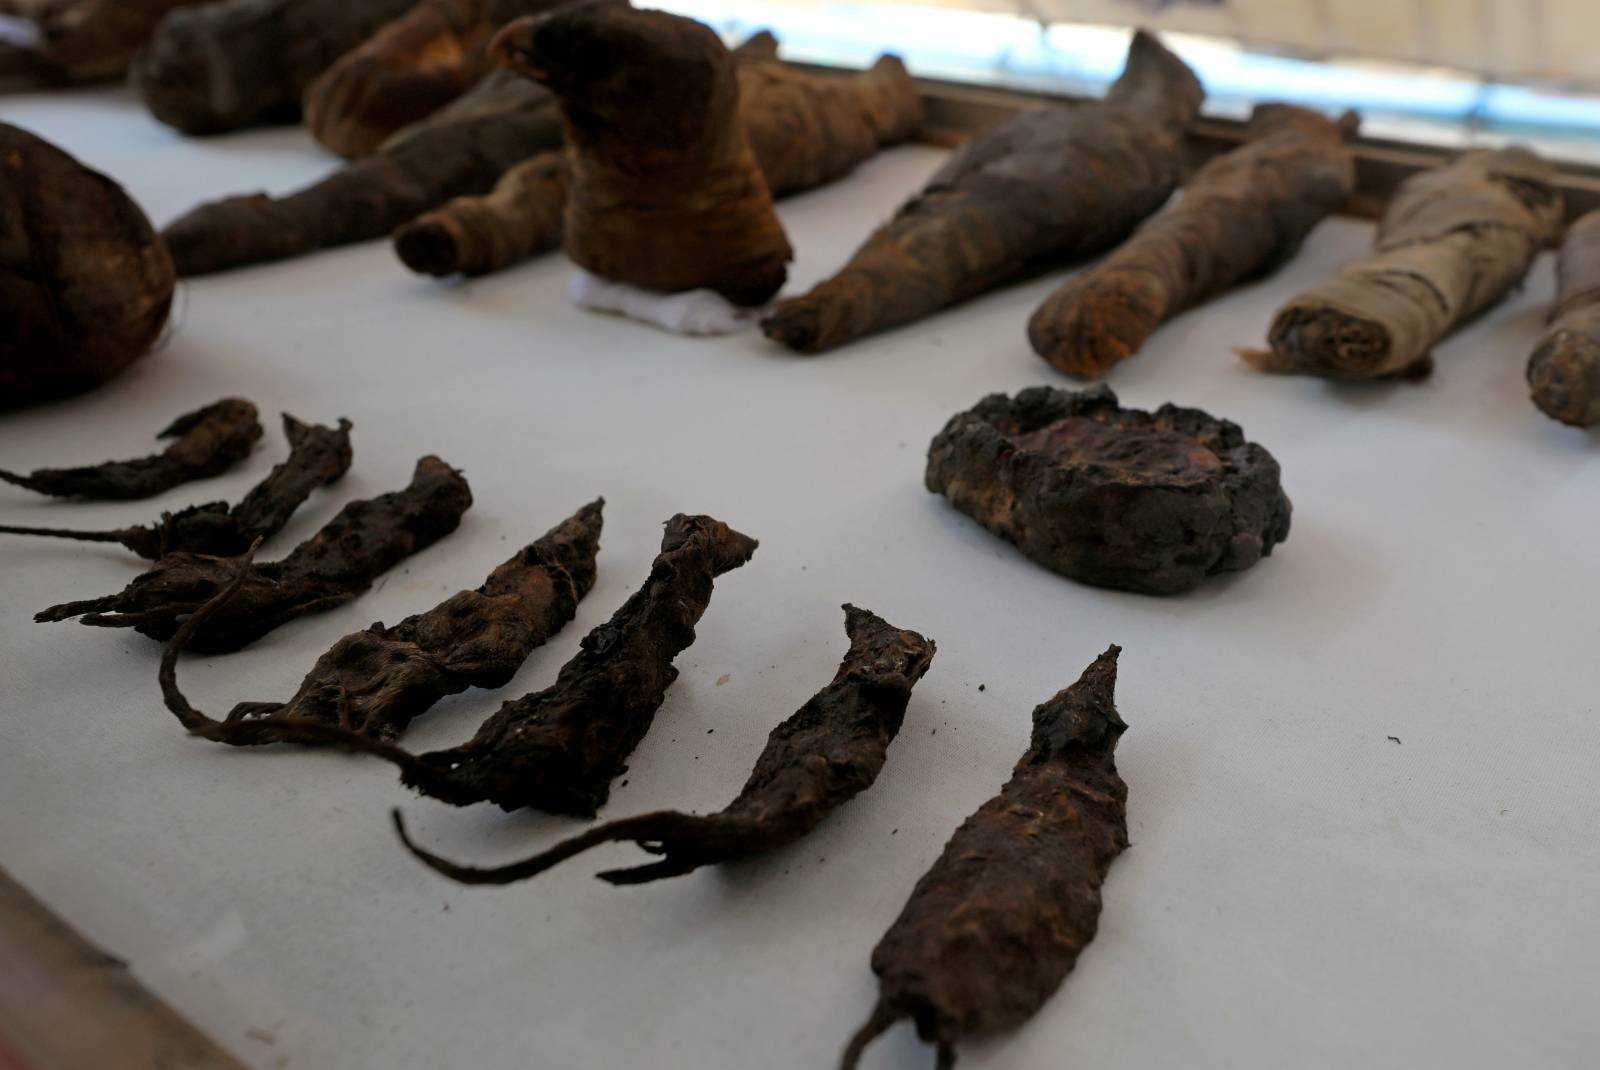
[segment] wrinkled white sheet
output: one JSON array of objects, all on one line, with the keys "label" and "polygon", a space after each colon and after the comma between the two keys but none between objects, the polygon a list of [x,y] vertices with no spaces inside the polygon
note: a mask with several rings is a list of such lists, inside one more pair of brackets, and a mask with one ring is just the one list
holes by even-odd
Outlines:
[{"label": "wrinkled white sheet", "polygon": [[755,326],[763,310],[737,306],[715,292],[703,289],[674,294],[662,294],[600,277],[580,268],[575,268],[569,282],[568,295],[573,304],[588,311],[617,315],[679,335],[709,337],[738,333]]}]

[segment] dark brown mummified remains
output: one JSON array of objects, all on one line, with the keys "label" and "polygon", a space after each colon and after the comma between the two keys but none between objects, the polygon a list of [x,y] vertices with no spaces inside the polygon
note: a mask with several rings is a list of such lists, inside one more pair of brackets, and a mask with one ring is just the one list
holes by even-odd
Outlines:
[{"label": "dark brown mummified remains", "polygon": [[493,67],[488,45],[499,28],[511,19],[556,8],[568,0],[422,0],[337,61],[308,88],[305,95],[305,126],[321,144],[350,159],[369,155],[400,129],[423,119],[472,88]]},{"label": "dark brown mummified remains", "polygon": [[152,349],[168,321],[176,279],[172,261],[145,215],[118,184],[27,131],[0,122],[0,290],[0,410],[76,394],[105,382]]},{"label": "dark brown mummified remains", "polygon": [[708,27],[689,18],[612,2],[576,3],[544,17],[514,21],[501,32],[494,46],[505,62],[551,90],[561,110],[571,166],[564,229],[565,251],[576,264],[597,276],[662,293],[709,289],[738,305],[761,306],[783,286],[792,252],[740,118],[738,69],[727,48]]},{"label": "dark brown mummified remains", "polygon": [[[851,77],[822,76],[803,71],[775,60],[776,41],[760,34],[734,51],[740,86],[740,115],[758,163],[775,198],[837,180],[884,146],[906,140],[921,120],[921,102],[916,84],[896,57],[883,57],[867,71]],[[396,252],[411,270],[430,275],[482,275],[561,247],[570,171],[565,153],[549,152],[509,169],[489,195],[457,198],[395,232]]]},{"label": "dark brown mummified remains", "polygon": [[1100,264],[1071,279],[1046,300],[1029,323],[1029,335],[1034,351],[1061,371],[1095,378],[1135,354],[1164,321],[1245,281],[1271,273],[1295,257],[1311,230],[1352,195],[1356,180],[1354,152],[1348,141],[1358,126],[1353,112],[1337,123],[1316,112],[1280,103],[1256,107],[1242,147],[1211,160],[1185,186],[1180,199],[1149,220],[1134,236]]},{"label": "dark brown mummified remains", "polygon": [[165,14],[174,9],[213,0],[0,0],[0,16],[19,17],[33,24],[38,34],[38,44],[26,48],[0,44],[0,88],[79,84],[115,80],[124,76],[133,58]]},{"label": "dark brown mummified remains", "polygon": [[1040,386],[1022,391],[1014,399],[995,394],[953,418],[931,443],[925,486],[1042,565],[1081,582],[1154,594],[1178,594],[1198,586],[1208,575],[1250,568],[1289,535],[1291,505],[1280,485],[1279,465],[1263,447],[1246,441],[1240,427],[1197,410],[1165,405],[1153,414],[1119,407],[1116,396],[1104,386],[1078,393]]},{"label": "dark brown mummified remains", "polygon": [[391,628],[379,623],[343,638],[318,660],[293,698],[286,703],[240,703],[222,723],[195,713],[177,690],[175,664],[185,638],[181,631],[165,649],[160,681],[168,704],[195,734],[220,743],[245,746],[284,741],[277,734],[260,731],[260,719],[316,722],[339,727],[388,743],[398,738],[415,718],[433,707],[441,698],[475,687],[495,690],[507,684],[534,650],[558,633],[575,615],[578,604],[594,586],[604,501],[595,501],[499,566],[477,590],[459,592],[426,613],[411,616]]},{"label": "dark brown mummified remains", "polygon": [[[562,814],[591,817],[608,797],[610,784],[648,729],[677,673],[671,661],[695,640],[694,626],[709,604],[715,578],[748,562],[758,543],[710,517],[677,515],[668,522],[662,549],[645,584],[606,623],[585,636],[580,653],[563,667],[553,687],[504,704],[466,745],[418,755],[346,728],[306,719],[271,718],[234,722],[230,742],[271,743],[330,743],[383,758],[400,767],[403,781],[423,793],[459,807],[489,800],[508,811],[526,807]],[[162,688],[169,707],[189,729],[205,736],[217,724],[188,704],[170,678],[174,653],[205,632],[206,621],[249,576],[242,571],[177,632],[165,663]]]},{"label": "dark brown mummified remains", "polygon": [[449,108],[398,133],[378,153],[355,162],[310,186],[280,198],[261,193],[232,197],[200,205],[170,224],[162,233],[180,276],[204,275],[252,264],[289,259],[319,250],[387,237],[400,225],[455,197],[488,192],[510,166],[562,144],[561,121],[546,90],[508,72],[502,77],[492,76]]},{"label": "dark brown mummified remains", "polygon": [[880,1002],[844,1053],[843,1070],[853,1070],[867,1045],[899,1018],[911,1017],[921,1038],[937,1046],[941,1070],[954,1066],[956,1043],[973,1036],[1018,1026],[1033,1016],[1057,990],[1095,934],[1101,909],[1101,887],[1113,860],[1127,847],[1126,786],[1116,771],[1114,751],[1126,727],[1113,703],[1120,647],[1112,646],[1073,685],[1033,711],[1032,742],[999,795],[985,803],[958,829],[873,952],[870,964],[880,983]]},{"label": "dark brown mummified remains", "polygon": [[1278,312],[1269,332],[1270,350],[1240,352],[1258,370],[1346,379],[1425,376],[1432,370],[1432,348],[1455,329],[1498,303],[1523,280],[1539,250],[1556,240],[1563,215],[1562,196],[1554,184],[1555,166],[1526,149],[1470,152],[1453,163],[1416,174],[1399,186],[1378,231],[1373,252],[1344,266],[1333,278],[1292,300]]},{"label": "dark brown mummified remains", "polygon": [[247,457],[263,433],[254,404],[240,399],[224,399],[180,417],[156,437],[175,440],[163,453],[133,460],[62,469],[42,469],[23,475],[0,470],[0,480],[46,495],[106,501],[137,500],[154,496],[185,483],[220,475]]},{"label": "dark brown mummified remains", "polygon": [[164,17],[131,68],[133,85],[157,119],[190,135],[220,134],[259,123],[294,121],[300,114],[302,96],[313,81],[349,50],[359,45],[383,25],[405,13],[415,0],[222,0],[216,3],[178,9]]},{"label": "dark brown mummified remains", "polygon": [[564,152],[550,151],[510,168],[487,195],[459,197],[399,228],[394,235],[396,254],[411,271],[436,277],[460,274],[479,276],[495,272],[523,260],[561,248],[570,171]]},{"label": "dark brown mummified remains", "polygon": [[352,460],[349,420],[341,420],[337,429],[318,425],[307,425],[285,413],[282,424],[291,448],[291,455],[231,509],[225,502],[206,503],[163,515],[157,523],[101,532],[10,526],[0,526],[0,533],[52,537],[86,542],[119,543],[145,559],[155,560],[167,554],[179,552],[233,557],[244,553],[257,541],[275,536],[316,489],[337,482],[347,472]]},{"label": "dark brown mummified remains", "polygon": [[1551,418],[1579,428],[1600,425],[1600,211],[1588,213],[1569,228],[1558,261],[1559,293],[1549,329],[1530,359],[1527,375],[1534,403]]},{"label": "dark brown mummified remains", "polygon": [[936,644],[914,632],[899,630],[868,611],[845,606],[850,647],[833,681],[773,731],[749,779],[734,802],[709,816],[667,810],[611,822],[570,839],[528,860],[490,869],[456,865],[419,848],[408,837],[398,810],[393,816],[402,841],[418,858],[447,877],[469,884],[505,884],[532,877],[592,847],[609,842],[631,841],[662,860],[645,866],[604,872],[598,876],[613,884],[638,884],[689,873],[694,869],[771,851],[802,839],[834,811],[872,785],[886,762],[888,748],[900,729],[913,687],[931,665]]},{"label": "dark brown mummified remains", "polygon": [[172,639],[181,624],[238,577],[242,586],[225,606],[208,615],[205,628],[195,628],[186,645],[200,652],[221,653],[237,650],[293,619],[339,606],[363,593],[379,575],[455,530],[473,499],[464,477],[438,457],[422,457],[407,489],[346,505],[337,516],[283,560],[241,568],[239,560],[194,554],[168,554],[118,595],[54,606],[35,616],[42,623],[82,616],[84,625],[133,629],[160,641]]},{"label": "dark brown mummified remains", "polygon": [[1032,109],[972,137],[885,226],[873,233],[840,272],[802,296],[782,301],[762,326],[767,336],[801,353],[819,353],[881,330],[909,323],[1059,262],[1091,255],[1118,243],[1167,200],[1177,184],[1185,156],[1184,133],[1200,107],[1204,91],[1190,70],[1154,37],[1141,31],[1133,39],[1125,70],[1102,103]]}]

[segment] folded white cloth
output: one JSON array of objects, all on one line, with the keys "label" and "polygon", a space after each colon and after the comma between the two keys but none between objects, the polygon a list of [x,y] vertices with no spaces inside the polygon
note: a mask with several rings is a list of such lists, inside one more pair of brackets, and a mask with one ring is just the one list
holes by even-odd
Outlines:
[{"label": "folded white cloth", "polygon": [[763,310],[737,306],[715,292],[705,289],[673,294],[664,294],[609,280],[578,269],[569,282],[569,299],[578,306],[590,310],[621,315],[678,334],[696,336],[726,335],[746,329],[758,320]]}]

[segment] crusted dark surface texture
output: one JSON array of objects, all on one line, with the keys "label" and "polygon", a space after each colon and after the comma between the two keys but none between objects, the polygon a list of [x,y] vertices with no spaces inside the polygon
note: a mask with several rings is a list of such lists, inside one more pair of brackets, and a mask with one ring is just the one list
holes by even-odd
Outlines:
[{"label": "crusted dark surface texture", "polygon": [[1164,321],[1249,279],[1268,274],[1295,257],[1313,227],[1352,196],[1356,181],[1354,150],[1348,141],[1357,128],[1353,114],[1338,123],[1307,109],[1273,103],[1257,107],[1247,129],[1246,144],[1209,162],[1186,184],[1180,198],[1156,215],[1102,263],[1077,275],[1047,298],[1029,323],[1029,338],[1035,352],[1061,371],[1085,377],[1101,376],[1122,360],[1132,357]]},{"label": "crusted dark surface texture", "polygon": [[277,534],[314,490],[340,480],[351,465],[350,423],[342,419],[337,428],[305,424],[285,413],[282,424],[291,448],[291,455],[231,509],[225,502],[206,503],[163,515],[157,523],[99,532],[0,525],[0,533],[52,537],[86,542],[118,543],[142,557],[154,560],[169,553],[180,552],[234,557],[247,551],[256,541]]},{"label": "crusted dark surface texture", "polygon": [[1559,292],[1549,329],[1530,359],[1527,376],[1534,404],[1553,419],[1579,428],[1600,425],[1600,211],[1588,213],[1571,226],[1564,240],[1558,264]]},{"label": "crusted dark surface texture", "polygon": [[1105,100],[1079,106],[1059,105],[1027,111],[973,136],[885,226],[874,232],[841,270],[805,295],[781,301],[762,327],[767,336],[801,353],[821,353],[877,331],[909,323],[1058,263],[1100,252],[1124,239],[1142,219],[1162,206],[1178,183],[1184,159],[1184,132],[1199,110],[1204,91],[1190,70],[1151,35],[1139,32],[1130,47],[1126,69]]},{"label": "crusted dark surface texture", "polygon": [[288,703],[240,703],[211,739],[250,746],[261,741],[247,727],[235,740],[229,733],[240,720],[266,717],[321,721],[389,742],[399,737],[414,718],[446,696],[474,687],[494,690],[507,684],[530,655],[569,623],[595,582],[603,502],[595,501],[496,568],[478,589],[459,592],[427,612],[414,615],[389,628],[380,623],[342,638],[320,658]]},{"label": "crusted dark surface texture", "polygon": [[[644,585],[606,623],[585,636],[580,652],[561,669],[554,686],[504,704],[465,745],[419,755],[345,727],[308,719],[264,718],[229,723],[230,743],[325,742],[380,757],[400,767],[404,782],[426,794],[458,806],[490,801],[509,811],[525,807],[578,816],[592,816],[609,795],[610,784],[645,734],[677,673],[671,661],[695,640],[694,627],[710,602],[715,578],[748,562],[757,543],[711,517],[678,515],[668,521],[661,550]],[[232,562],[233,576],[223,575],[217,593],[176,634],[163,660],[162,688],[168,707],[191,732],[214,739],[220,725],[193,708],[179,692],[173,679],[176,654],[205,632],[209,617],[223,609],[250,580],[250,571]]]},{"label": "crusted dark surface texture", "polygon": [[757,542],[708,517],[678,516],[669,521],[661,552],[643,586],[605,623],[584,638],[581,651],[563,667],[554,686],[506,704],[463,746],[421,756],[419,767],[403,770],[406,782],[424,793],[458,805],[488,800],[508,810],[524,807],[591,817],[609,795],[610,785],[651,724],[669,686],[679,676],[671,661],[694,641],[694,626],[709,604],[715,577],[749,561]]},{"label": "crusted dark surface texture", "polygon": [[423,861],[446,876],[470,884],[504,884],[529,878],[592,847],[608,842],[631,841],[661,859],[653,864],[599,874],[612,884],[638,884],[691,872],[697,868],[770,851],[801,839],[837,808],[871,786],[886,762],[888,748],[900,729],[913,687],[928,670],[936,645],[915,632],[899,630],[868,611],[845,606],[850,647],[833,681],[772,732],[747,782],[733,803],[708,816],[666,810],[608,823],[566,841],[526,861],[487,869],[460,866],[416,847],[407,836],[398,811],[394,817],[403,842]]},{"label": "crusted dark surface texture", "polygon": [[1210,574],[1248,569],[1288,536],[1291,506],[1280,485],[1279,465],[1263,447],[1246,441],[1239,427],[1196,410],[1165,406],[1153,413],[1122,408],[1106,387],[1077,392],[1037,386],[1010,398],[994,394],[951,420],[930,445],[925,485],[1038,563],[1081,582],[1154,594],[1176,594],[1195,588]]},{"label": "crusted dark surface texture", "polygon": [[17,127],[0,122],[0,338],[0,411],[86,391],[113,377],[154,347],[168,321],[175,285],[174,264],[145,215],[118,184],[45,141]]},{"label": "crusted dark surface texture", "polygon": [[897,1019],[910,1017],[924,1040],[937,1045],[942,1069],[954,1065],[956,1044],[964,1038],[1018,1026],[1033,1016],[1054,994],[1096,933],[1101,907],[1101,888],[1113,860],[1127,847],[1126,786],[1116,771],[1114,751],[1126,727],[1114,704],[1119,648],[1114,646],[1088,668],[1078,682],[1034,710],[1031,743],[999,795],[986,802],[955,832],[937,861],[915,887],[902,912],[872,953],[871,965],[880,982],[880,1003],[844,1054],[844,1070],[855,1068],[866,1045]]},{"label": "crusted dark surface texture", "polygon": [[[346,603],[365,591],[379,575],[455,530],[473,499],[462,475],[434,456],[420,459],[408,488],[347,505],[320,531],[280,561],[248,566],[240,590],[191,637],[187,646],[201,652],[215,653],[235,651],[290,620]],[[55,606],[37,615],[39,622],[58,621],[81,616],[84,625],[133,629],[162,642],[172,638],[184,620],[222,591],[239,572],[239,560],[192,554],[168,554],[117,595]]]},{"label": "crusted dark surface texture", "polygon": [[62,469],[42,469],[23,475],[0,470],[0,480],[46,495],[108,501],[147,499],[185,483],[222,474],[247,457],[262,434],[255,405],[240,399],[225,399],[179,417],[156,437],[175,440],[161,453],[143,458]]}]

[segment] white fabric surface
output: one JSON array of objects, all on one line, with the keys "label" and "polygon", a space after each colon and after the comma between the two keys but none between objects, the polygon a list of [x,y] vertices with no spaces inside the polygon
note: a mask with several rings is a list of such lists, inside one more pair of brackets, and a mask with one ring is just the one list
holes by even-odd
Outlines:
[{"label": "white fabric surface", "polygon": [[615,314],[674,334],[705,337],[727,335],[747,330],[759,320],[763,310],[737,306],[712,290],[702,289],[674,294],[664,294],[603,278],[580,268],[574,268],[568,287],[569,300],[578,307],[601,314]]},{"label": "white fabric surface", "polygon": [[[0,864],[257,1068],[829,1067],[875,998],[868,953],[956,824],[1004,781],[1027,739],[1029,713],[1113,641],[1125,646],[1119,699],[1133,846],[1111,871],[1100,934],[1056,998],[1025,1029],[962,1049],[969,1070],[1591,1066],[1600,1042],[1593,978],[1600,951],[1600,729],[1595,698],[1600,478],[1591,437],[1551,423],[1528,404],[1521,374],[1553,287],[1547,257],[1524,292],[1443,348],[1430,383],[1340,387],[1250,374],[1230,349],[1259,343],[1275,305],[1365,245],[1369,226],[1334,220],[1280,276],[1173,323],[1110,380],[1128,404],[1185,403],[1237,420],[1280,459],[1296,510],[1291,539],[1257,569],[1168,601],[1083,587],[1039,569],[922,490],[923,448],[947,418],[988,392],[1063,381],[1026,348],[1025,320],[1058,275],[819,359],[792,358],[751,332],[710,342],[681,338],[569,306],[560,257],[463,286],[409,276],[382,243],[188,283],[169,344],[97,394],[0,418],[0,466],[19,469],[142,454],[172,415],[231,393],[313,420],[353,419],[356,463],[343,484],[315,498],[269,550],[278,556],[349,500],[402,485],[418,455],[431,451],[466,469],[478,501],[457,534],[399,568],[353,605],[285,627],[237,656],[184,659],[181,682],[202,709],[288,696],[318,654],[344,632],[432,606],[599,493],[609,500],[599,582],[572,626],[532,657],[509,689],[450,699],[416,725],[407,744],[422,750],[462,739],[503,700],[538,688],[644,576],[669,513],[708,511],[763,540],[753,563],[723,579],[675,686],[603,816],[666,806],[711,809],[732,798],[771,728],[831,677],[844,646],[840,604],[848,599],[936,638],[940,648],[879,783],[796,848],[642,889],[610,889],[591,874],[638,855],[614,845],[506,890],[451,886],[399,850],[386,811],[401,805],[421,842],[465,861],[516,858],[580,827],[548,816],[454,809],[410,795],[388,765],[338,754],[234,751],[185,737],[158,701],[155,644],[135,634],[30,622],[38,607],[120,588],[138,566],[115,548],[16,540],[0,542]],[[331,166],[294,130],[184,143],[115,92],[0,100],[0,112],[121,178],[161,224],[198,199],[262,186],[285,191]],[[939,163],[938,152],[908,147],[872,163],[849,182],[781,206],[798,251],[791,290],[822,277]],[[285,453],[277,427],[239,471],[141,504],[58,504],[0,487],[0,518],[23,525],[119,526],[198,499],[236,498]],[[872,1070],[922,1070],[933,1057],[902,1024],[868,1053]]]}]

